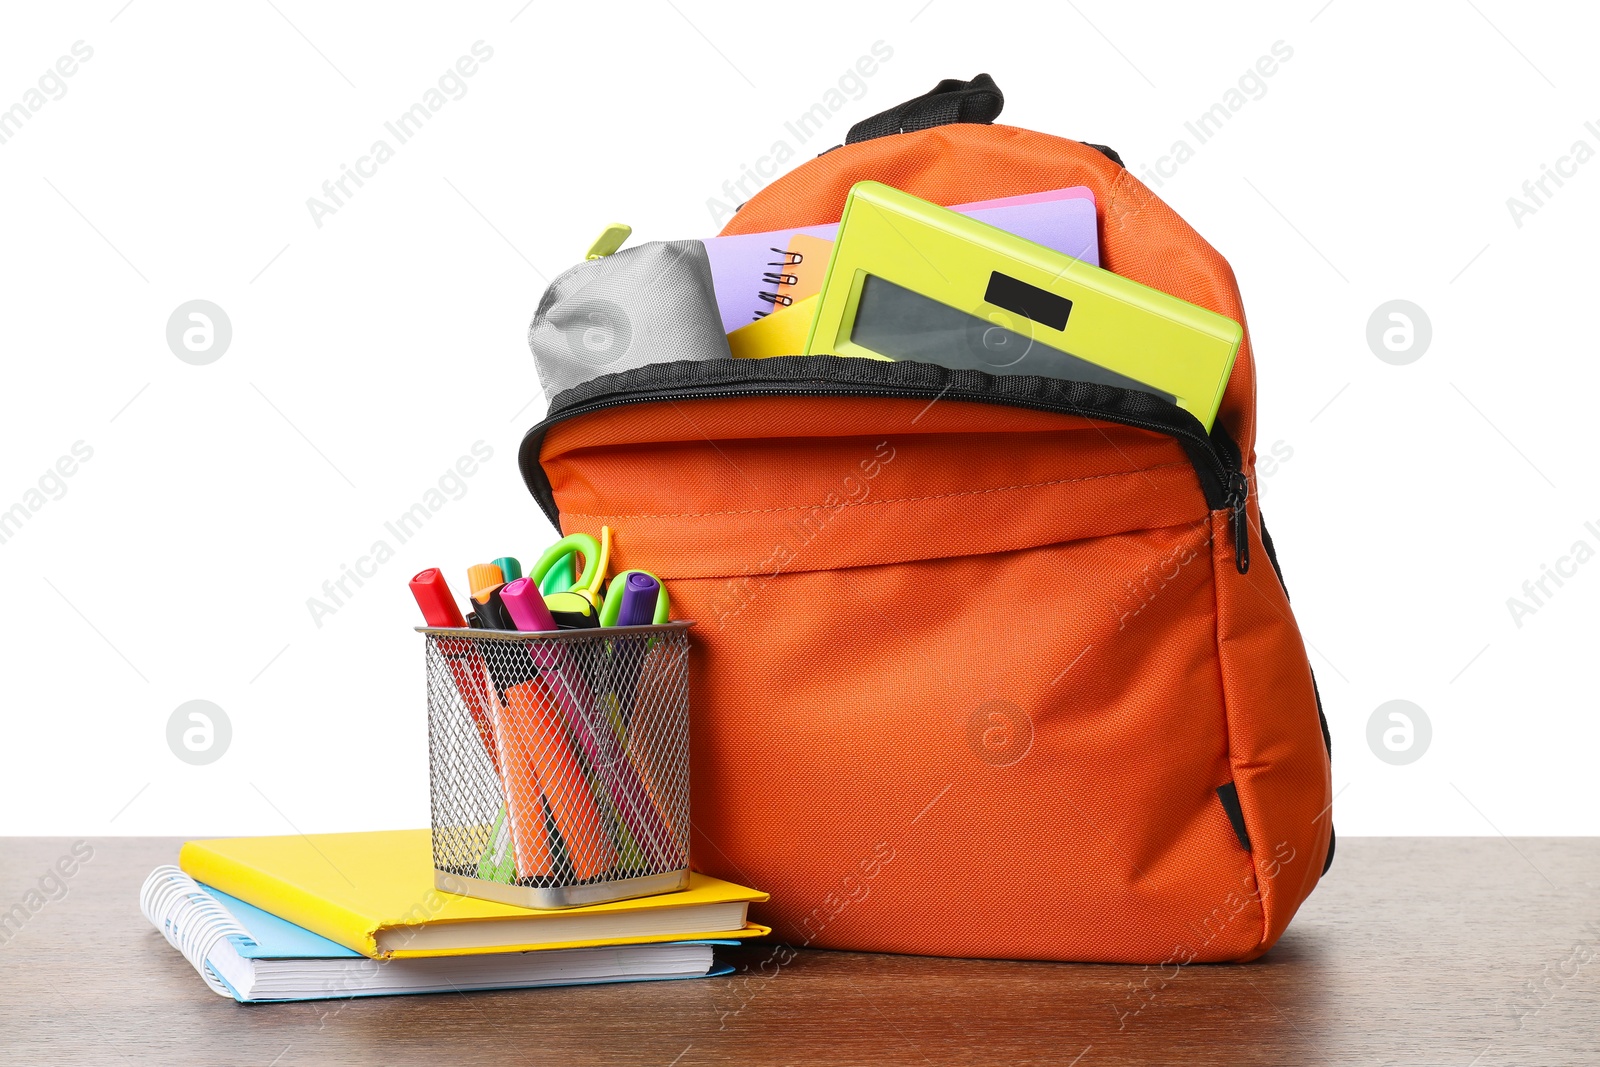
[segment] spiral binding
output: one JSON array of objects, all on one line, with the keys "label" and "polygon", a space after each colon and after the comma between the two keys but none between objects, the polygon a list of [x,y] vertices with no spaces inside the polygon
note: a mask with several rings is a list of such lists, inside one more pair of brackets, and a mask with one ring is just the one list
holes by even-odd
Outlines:
[{"label": "spiral binding", "polygon": [[240,936],[249,939],[249,934],[220,903],[200,888],[197,882],[175,866],[167,865],[155,869],[145,881],[140,891],[140,907],[143,914],[196,969],[213,992],[232,999],[233,994],[210,967],[208,957],[219,943],[230,936]]},{"label": "spiral binding", "polygon": [[[781,256],[778,261],[769,261],[766,265],[770,267],[784,268],[798,265],[804,261],[803,253],[771,246],[770,251]],[[794,285],[798,283],[797,275],[781,271],[767,271],[762,274],[762,281],[770,286]],[[770,292],[764,290],[758,292],[758,298],[775,306],[789,307],[793,302],[793,298],[774,291]],[[753,316],[753,321],[760,319],[771,313],[767,311],[756,311]]]}]

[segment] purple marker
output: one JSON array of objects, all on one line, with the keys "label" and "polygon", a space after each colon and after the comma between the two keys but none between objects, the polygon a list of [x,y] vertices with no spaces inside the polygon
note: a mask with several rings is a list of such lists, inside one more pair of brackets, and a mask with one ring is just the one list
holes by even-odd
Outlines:
[{"label": "purple marker", "polygon": [[630,572],[627,577],[617,621],[618,626],[648,625],[653,623],[660,590],[658,581],[646,573]]}]

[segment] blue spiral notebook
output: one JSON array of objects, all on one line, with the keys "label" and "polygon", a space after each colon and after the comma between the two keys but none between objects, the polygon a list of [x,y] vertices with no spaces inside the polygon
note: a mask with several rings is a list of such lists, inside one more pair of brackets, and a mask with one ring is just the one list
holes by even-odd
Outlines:
[{"label": "blue spiral notebook", "polygon": [[733,968],[716,963],[713,946],[735,942],[691,941],[422,958],[375,960],[217,890],[198,883],[174,866],[156,868],[141,889],[141,910],[163,936],[186,957],[213,991],[245,1004],[373,996],[695,978],[728,974]]}]

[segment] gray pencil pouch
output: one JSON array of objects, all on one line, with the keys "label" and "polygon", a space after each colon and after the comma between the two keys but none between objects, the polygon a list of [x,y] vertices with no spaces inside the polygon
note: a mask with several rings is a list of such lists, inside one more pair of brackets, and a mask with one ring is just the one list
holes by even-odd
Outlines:
[{"label": "gray pencil pouch", "polygon": [[578,265],[558,276],[543,294],[530,327],[529,342],[547,400],[597,376],[664,362],[731,358],[715,296],[709,260],[704,243],[698,240],[643,243]]}]

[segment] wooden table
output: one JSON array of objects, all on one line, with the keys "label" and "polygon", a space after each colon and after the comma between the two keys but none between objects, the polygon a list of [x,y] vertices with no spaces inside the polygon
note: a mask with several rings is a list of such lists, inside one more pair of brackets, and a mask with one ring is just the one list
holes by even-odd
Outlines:
[{"label": "wooden table", "polygon": [[[137,912],[137,889],[150,868],[176,858],[177,840],[93,839],[93,856],[23,923],[0,928],[0,1064],[431,1064],[627,1064],[690,1067],[701,1064],[1146,1064],[1309,1065],[1313,1064],[1600,1065],[1600,843],[1593,839],[1341,839],[1336,865],[1272,953],[1254,965],[1156,969],[802,952],[773,975],[771,946],[739,950],[740,975],[714,980],[253,1006],[216,997]],[[68,839],[0,838],[0,914],[21,900],[72,843]]]}]

